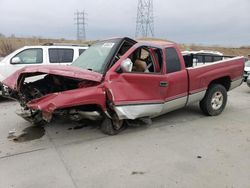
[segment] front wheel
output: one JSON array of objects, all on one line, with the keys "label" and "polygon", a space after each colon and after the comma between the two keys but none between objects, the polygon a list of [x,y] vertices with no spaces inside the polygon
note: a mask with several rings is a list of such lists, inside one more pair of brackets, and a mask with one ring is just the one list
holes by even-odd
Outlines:
[{"label": "front wheel", "polygon": [[106,116],[105,115],[104,119],[101,124],[101,130],[104,134],[111,135],[115,135],[122,131],[124,128],[124,120],[120,120],[117,116],[118,115],[114,115],[112,116],[114,117],[110,118]]},{"label": "front wheel", "polygon": [[226,105],[227,101],[227,92],[224,86],[223,86],[219,84],[214,84],[210,86],[207,91],[204,98],[200,101],[200,107],[204,114],[211,116],[215,116],[220,114],[224,109]]}]

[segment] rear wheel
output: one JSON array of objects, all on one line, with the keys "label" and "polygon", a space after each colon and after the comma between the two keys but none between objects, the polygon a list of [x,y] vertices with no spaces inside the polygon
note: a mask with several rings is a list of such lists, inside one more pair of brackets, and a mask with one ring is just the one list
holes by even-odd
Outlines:
[{"label": "rear wheel", "polygon": [[118,115],[114,115],[112,116],[114,117],[110,118],[106,116],[105,117],[102,123],[101,124],[101,131],[106,134],[109,135],[115,135],[122,131],[124,128],[124,120],[120,120],[117,116]]},{"label": "rear wheel", "polygon": [[211,116],[215,116],[220,114],[224,109],[226,105],[227,101],[227,92],[224,86],[223,86],[219,84],[214,84],[210,86],[207,91],[204,98],[200,102],[200,107],[204,114]]}]

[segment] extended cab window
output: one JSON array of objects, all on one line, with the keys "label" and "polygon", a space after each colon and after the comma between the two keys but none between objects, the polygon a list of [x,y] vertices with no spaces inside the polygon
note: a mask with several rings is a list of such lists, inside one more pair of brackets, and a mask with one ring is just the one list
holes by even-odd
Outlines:
[{"label": "extended cab window", "polygon": [[73,61],[74,50],[72,49],[68,49],[56,48],[52,48],[54,49],[49,49],[49,59],[50,63],[69,63]]},{"label": "extended cab window", "polygon": [[178,54],[177,53],[175,49],[173,48],[166,48],[166,63],[167,73],[171,73],[176,72],[181,70],[181,65]]},{"label": "extended cab window", "polygon": [[43,62],[43,50],[39,48],[35,48],[33,49],[28,49],[24,50],[16,55],[11,59],[18,58],[19,58],[20,62],[20,63],[17,64],[38,64]]}]

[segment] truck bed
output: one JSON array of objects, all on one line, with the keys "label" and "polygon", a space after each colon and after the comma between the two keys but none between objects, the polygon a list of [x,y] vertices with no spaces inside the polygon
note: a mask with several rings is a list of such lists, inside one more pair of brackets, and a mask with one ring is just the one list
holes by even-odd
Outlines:
[{"label": "truck bed", "polygon": [[209,85],[212,81],[220,78],[221,79],[225,79],[230,80],[231,84],[225,89],[230,90],[238,86],[242,83],[242,77],[243,73],[242,70],[244,66],[243,59],[243,57],[236,57],[234,58],[230,58],[223,60],[210,63],[199,64],[198,66],[187,67],[190,82],[189,83],[189,93],[192,94],[196,93],[203,90],[206,90]]}]

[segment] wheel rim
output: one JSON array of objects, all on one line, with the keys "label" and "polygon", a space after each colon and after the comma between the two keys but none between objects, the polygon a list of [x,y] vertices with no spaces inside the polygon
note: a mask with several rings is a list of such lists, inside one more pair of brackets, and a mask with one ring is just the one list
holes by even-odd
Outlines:
[{"label": "wheel rim", "polygon": [[217,110],[221,108],[223,104],[223,98],[224,100],[223,95],[221,92],[218,91],[214,93],[212,97],[211,104],[212,108],[215,110]]}]

